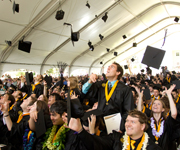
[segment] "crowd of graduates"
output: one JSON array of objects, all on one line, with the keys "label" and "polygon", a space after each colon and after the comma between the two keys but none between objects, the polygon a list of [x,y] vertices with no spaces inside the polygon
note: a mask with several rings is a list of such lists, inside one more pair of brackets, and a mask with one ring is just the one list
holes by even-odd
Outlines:
[{"label": "crowd of graduates", "polygon": [[[140,73],[132,75],[125,73],[123,75],[123,69],[118,63],[114,62],[107,68],[107,73],[100,76],[94,74],[83,76],[73,77],[64,77],[62,72],[59,78],[53,78],[50,76],[37,75],[36,77],[30,77],[28,73],[24,76],[18,78],[12,79],[8,76],[0,81],[0,90],[1,94],[0,103],[0,145],[2,150],[49,150],[130,150],[150,149],[165,150],[176,150],[180,143],[180,74],[168,71],[166,66],[162,72],[153,76],[148,68],[146,74],[143,69]],[[121,113],[121,123],[118,131],[114,131],[110,134],[107,134],[106,126],[103,117],[117,113]]]}]

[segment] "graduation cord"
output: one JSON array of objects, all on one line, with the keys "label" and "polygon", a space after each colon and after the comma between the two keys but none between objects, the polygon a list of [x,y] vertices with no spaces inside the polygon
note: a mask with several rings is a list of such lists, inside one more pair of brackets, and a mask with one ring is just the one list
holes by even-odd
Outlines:
[{"label": "graduation cord", "polygon": [[171,77],[167,78],[166,76],[166,80],[168,81],[169,84],[171,80]]},{"label": "graduation cord", "polygon": [[107,105],[108,105],[108,101],[109,101],[117,85],[119,81],[118,79],[114,84],[110,91],[109,95],[108,92],[108,80],[106,83],[105,90],[106,104]]}]

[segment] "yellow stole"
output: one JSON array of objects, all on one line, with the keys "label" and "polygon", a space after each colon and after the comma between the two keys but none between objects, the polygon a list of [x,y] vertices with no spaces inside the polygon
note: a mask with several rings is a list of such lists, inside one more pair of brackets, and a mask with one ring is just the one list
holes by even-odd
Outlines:
[{"label": "yellow stole", "polygon": [[145,113],[145,111],[146,107],[144,105],[142,112]]},{"label": "yellow stole", "polygon": [[[139,144],[138,145],[136,150],[141,150],[141,149],[143,145],[143,143],[145,139],[145,134],[143,134],[143,136]],[[127,150],[130,150],[130,144],[131,146],[130,142],[131,143],[130,141],[130,137],[128,135],[128,143],[129,143],[127,147]]]},{"label": "yellow stole", "polygon": [[39,82],[34,85],[32,83],[32,93],[34,91],[35,87],[39,84],[41,83]]},{"label": "yellow stole", "polygon": [[26,114],[21,113],[18,118],[17,123],[19,123],[22,119],[24,116],[30,115],[30,113],[26,113]]},{"label": "yellow stole", "polygon": [[108,95],[108,80],[106,83],[105,90],[106,104],[107,105],[108,105],[108,101],[109,101],[117,85],[119,81],[120,80],[117,80],[111,89],[110,93]]},{"label": "yellow stole", "polygon": [[[158,132],[160,131],[161,123],[161,118],[158,125],[157,133]],[[159,137],[155,136],[156,141],[158,141]],[[154,124],[155,129],[156,129],[156,125]]]},{"label": "yellow stole", "polygon": [[[9,109],[10,110],[12,110],[13,106],[14,108],[14,103]],[[16,101],[17,102],[19,99],[16,100]]]},{"label": "yellow stole", "polygon": [[171,80],[171,77],[167,78],[166,76],[166,80],[168,81],[169,84]]}]

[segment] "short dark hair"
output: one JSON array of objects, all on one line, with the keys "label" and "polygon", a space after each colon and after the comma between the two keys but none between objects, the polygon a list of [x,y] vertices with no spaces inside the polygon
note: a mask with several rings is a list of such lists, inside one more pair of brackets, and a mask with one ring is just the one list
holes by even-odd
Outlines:
[{"label": "short dark hair", "polygon": [[8,96],[8,100],[12,102],[9,103],[9,107],[10,107],[15,103],[15,99],[14,96],[10,95],[12,94],[6,93]]},{"label": "short dark hair", "polygon": [[55,96],[55,101],[57,101],[61,100],[61,96],[60,95],[56,93],[53,93],[49,95],[51,96]]},{"label": "short dark hair", "polygon": [[64,102],[60,100],[61,101],[58,101],[52,104],[50,108],[50,112],[52,113],[55,112],[59,114],[61,117],[63,113],[66,112],[67,112],[67,106],[66,102]]},{"label": "short dark hair", "polygon": [[148,118],[145,113],[142,112],[135,109],[136,110],[132,110],[128,112],[128,115],[132,117],[139,118],[139,122],[142,124],[145,124],[145,128],[144,130],[145,132],[148,128],[148,123],[147,125],[148,121]]},{"label": "short dark hair", "polygon": [[29,106],[33,105],[37,100],[37,98],[32,96],[30,96],[31,98],[31,102],[27,105]]},{"label": "short dark hair", "polygon": [[119,81],[122,76],[123,74],[123,69],[118,63],[114,62],[112,63],[115,64],[117,67],[117,72],[121,72],[120,73],[117,78]]}]

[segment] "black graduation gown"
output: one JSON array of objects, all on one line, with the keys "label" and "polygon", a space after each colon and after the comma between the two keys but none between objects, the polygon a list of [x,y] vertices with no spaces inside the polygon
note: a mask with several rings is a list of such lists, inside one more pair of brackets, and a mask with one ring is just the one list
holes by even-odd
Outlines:
[{"label": "black graduation gown", "polygon": [[[120,139],[122,138],[123,134],[115,131],[112,133],[106,136],[98,137],[100,136],[91,135],[84,130],[83,131],[78,134],[78,135],[84,144],[86,146],[87,150],[121,150],[123,148],[123,144],[121,140]],[[148,146],[145,148],[148,150],[163,150],[158,146],[149,138],[148,142]]]},{"label": "black graduation gown", "polygon": [[[171,146],[172,144],[171,138],[172,136],[173,130],[177,122],[178,121],[174,120],[169,114],[169,118],[168,116],[164,124],[164,129],[163,133],[158,140],[158,145],[164,150],[171,150],[169,149],[173,150]],[[151,139],[151,140],[155,142],[156,140],[152,133],[152,129],[150,125],[149,126],[149,127],[147,131],[148,134]]]},{"label": "black graduation gown", "polygon": [[87,150],[84,144],[80,138],[79,137],[79,136],[74,134],[74,131],[70,130],[66,133],[66,137],[65,142],[66,140],[65,145],[65,150]]},{"label": "black graduation gown", "polygon": [[106,81],[100,81],[93,84],[92,85],[87,94],[89,96],[87,97],[92,97],[98,99],[98,109],[104,112],[104,116],[109,115],[120,112],[122,117],[121,124],[121,131],[123,131],[125,130],[124,126],[125,120],[127,116],[127,112],[134,109],[134,102],[132,93],[130,88],[122,83],[123,82],[118,82],[117,86],[114,91],[108,103],[108,105],[106,105],[105,89],[105,85]]},{"label": "black graduation gown", "polygon": [[25,127],[28,126],[29,115],[26,115],[26,117],[25,115],[19,123],[13,123],[13,125],[10,132],[9,130],[8,133],[6,135],[8,138],[8,140],[10,144],[12,150],[19,150],[23,149],[23,136],[25,131]]},{"label": "black graduation gown", "polygon": [[[36,131],[34,137],[35,137],[32,148],[32,150],[41,150],[42,148],[42,144],[44,141],[45,133],[39,137],[37,139],[36,136]],[[52,122],[50,118],[50,115],[44,115],[44,118],[46,130],[49,128],[51,128],[53,126]]]}]

